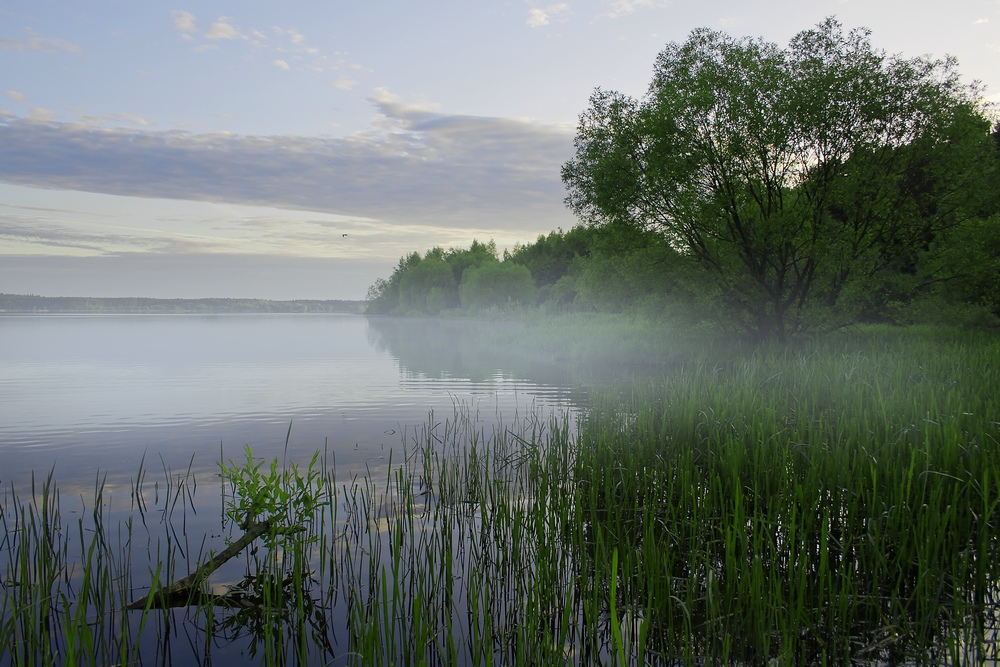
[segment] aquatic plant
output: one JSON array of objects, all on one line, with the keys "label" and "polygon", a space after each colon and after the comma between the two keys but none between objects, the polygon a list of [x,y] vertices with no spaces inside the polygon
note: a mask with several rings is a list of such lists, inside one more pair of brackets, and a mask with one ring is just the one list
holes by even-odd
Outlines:
[{"label": "aquatic plant", "polygon": [[[997,659],[1000,517],[1000,425],[994,388],[1000,385],[1000,343],[986,334],[872,330],[773,347],[708,349],[666,369],[662,381],[595,391],[579,423],[528,413],[487,428],[474,406],[456,406],[454,413],[407,431],[385,466],[341,476],[328,449],[303,464],[247,457],[218,467],[225,529],[201,536],[192,529],[199,488],[191,469],[151,483],[141,464],[123,509],[101,477],[84,511],[73,514],[52,476],[24,497],[6,487],[0,507],[0,664],[194,664],[213,659],[251,664],[353,664],[576,665],[603,664],[964,664]],[[155,593],[198,572],[181,607],[160,604]],[[201,570],[229,548],[237,552],[212,572]]]}]

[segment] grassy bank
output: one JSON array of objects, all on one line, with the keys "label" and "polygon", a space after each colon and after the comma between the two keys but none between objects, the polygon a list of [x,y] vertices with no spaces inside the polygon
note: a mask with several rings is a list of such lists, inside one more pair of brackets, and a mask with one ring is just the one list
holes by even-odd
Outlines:
[{"label": "grassy bank", "polygon": [[[0,664],[201,664],[208,658],[248,664],[721,664],[968,663],[996,657],[1000,518],[1000,342],[990,335],[932,330],[868,330],[770,348],[712,347],[675,357],[660,380],[594,394],[579,424],[528,416],[483,433],[478,416],[462,408],[411,431],[386,470],[344,479],[330,455],[294,466],[253,460],[225,463],[213,485],[169,473],[155,484],[140,470],[130,493],[130,510],[112,520],[99,483],[85,513],[67,516],[56,484],[40,484],[21,496],[7,488],[2,504]],[[189,572],[262,519],[275,528],[210,577],[180,607],[124,607]],[[221,496],[225,529],[202,537],[183,529],[192,512],[218,511]]]}]

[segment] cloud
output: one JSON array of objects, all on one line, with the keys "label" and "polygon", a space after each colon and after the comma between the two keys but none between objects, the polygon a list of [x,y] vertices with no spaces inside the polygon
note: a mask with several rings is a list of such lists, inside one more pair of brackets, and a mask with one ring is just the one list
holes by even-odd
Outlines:
[{"label": "cloud", "polygon": [[8,90],[4,92],[7,96],[16,102],[24,102],[26,98],[24,94],[17,91],[12,90]]},{"label": "cloud", "polygon": [[56,115],[51,110],[39,107],[31,108],[28,118],[27,117],[28,122],[37,123],[49,123],[53,121]]},{"label": "cloud", "polygon": [[528,11],[528,18],[526,19],[526,23],[529,27],[536,28],[545,26],[549,24],[549,17],[542,9],[536,8],[530,8]]},{"label": "cloud", "polygon": [[349,61],[345,52],[335,52],[332,57],[324,54],[317,48],[307,45],[307,40],[304,35],[293,29],[273,26],[272,30],[277,39],[268,47],[274,52],[281,55],[281,60],[298,65],[300,69],[310,70],[318,73],[333,72],[340,72],[345,70],[360,71],[367,69],[362,66]]},{"label": "cloud", "polygon": [[[378,110],[383,111],[387,108],[394,107],[405,109],[410,113],[419,112],[435,113],[440,111],[440,105],[428,102],[426,100],[418,102],[408,102],[404,103],[403,99],[386,87],[380,86],[373,89],[371,93],[366,99]],[[386,118],[384,113],[381,118]]]},{"label": "cloud", "polygon": [[195,16],[189,12],[180,10],[173,10],[171,15],[174,27],[179,31],[183,33],[195,33],[199,32],[196,22]]},{"label": "cloud", "polygon": [[126,128],[96,128],[78,124],[42,122],[20,117],[0,118],[0,139],[5,155],[0,164],[0,181],[21,185],[132,196],[239,203],[325,212],[378,221],[393,226],[429,225],[437,229],[484,230],[484,234],[529,239],[540,232],[573,225],[574,220],[562,205],[564,194],[558,170],[572,154],[573,128],[512,119],[451,115],[399,101],[384,90],[370,98],[378,114],[368,130],[342,137],[262,136],[144,131]]},{"label": "cloud", "polygon": [[298,45],[304,44],[305,40],[305,36],[293,29],[286,29],[274,25],[273,30],[278,36],[286,36],[293,44]]},{"label": "cloud", "polygon": [[530,7],[528,11],[528,16],[525,24],[532,28],[539,28],[549,25],[554,17],[567,13],[570,9],[569,4],[564,2],[550,5],[543,8],[539,7]]},{"label": "cloud", "polygon": [[30,29],[25,29],[25,38],[21,39],[11,38],[0,38],[0,50],[49,53],[62,52],[80,52],[80,47],[74,43],[60,39],[42,37]]},{"label": "cloud", "polygon": [[[205,32],[199,29],[194,15],[187,11],[175,10],[171,14],[175,29],[181,31],[183,40],[191,42],[201,41],[192,47],[196,53],[218,50],[222,41],[239,41],[253,49],[273,54],[271,64],[287,71],[293,68],[324,74],[348,71],[355,72],[369,71],[364,66],[349,61],[346,52],[337,51],[331,56],[324,55],[317,47],[308,46],[306,36],[294,29],[275,26],[271,28],[274,38],[270,39],[263,31],[255,28],[244,30],[236,26],[230,17],[219,17]],[[349,91],[358,82],[353,78],[341,76],[333,82],[334,87]]]},{"label": "cloud", "polygon": [[[0,215],[0,239],[7,250],[4,255],[28,254],[28,252],[16,252],[21,246],[32,249],[35,254],[51,254],[77,256],[98,256],[108,254],[109,251],[144,249],[145,244],[140,239],[116,234],[92,234],[67,226],[49,223],[42,217],[8,215]],[[44,253],[39,252],[39,247],[44,247]]]},{"label": "cloud", "polygon": [[108,257],[46,256],[6,256],[0,264],[0,282],[9,293],[36,294],[51,296],[80,296],[186,298],[220,297],[224,298],[313,299],[364,299],[367,289],[376,279],[390,274],[398,256],[392,259],[310,258],[251,255],[209,255],[203,254],[161,255],[137,252]]},{"label": "cloud", "polygon": [[641,9],[658,8],[669,6],[671,0],[606,0],[606,4],[610,7],[610,11],[602,15],[611,18],[619,18],[633,13]]},{"label": "cloud", "polygon": [[[268,296],[280,291],[288,298],[361,298],[376,278],[388,276],[401,254],[438,245],[467,247],[472,238],[486,239],[495,235],[493,230],[425,225],[389,225],[379,221],[305,211],[216,203],[114,196],[80,192],[44,190],[0,184],[0,284],[18,293],[154,296]],[[158,266],[156,281],[149,273]],[[525,237],[505,241],[508,246]]]},{"label": "cloud", "polygon": [[331,82],[332,86],[338,89],[346,91],[352,90],[357,85],[358,81],[349,77],[341,77]]},{"label": "cloud", "polygon": [[102,126],[111,126],[123,124],[140,127],[146,127],[152,125],[149,121],[137,115],[123,112],[98,116],[92,115],[84,115],[81,120],[84,124],[101,127]]},{"label": "cloud", "polygon": [[386,244],[415,241],[415,236],[431,234],[438,238],[448,238],[448,229],[416,226],[393,230],[375,221],[316,212],[218,203],[127,197],[68,191],[55,192],[0,184],[0,255],[112,256],[126,252],[234,254],[264,254],[301,257],[375,257],[398,254],[398,247],[386,254]]},{"label": "cloud", "polygon": [[974,21],[975,25],[985,24],[989,23],[989,19],[987,18],[980,18]]},{"label": "cloud", "polygon": [[229,17],[219,17],[216,21],[212,23],[209,29],[205,34],[206,38],[212,40],[227,40],[246,39],[246,36],[241,31],[231,24]]}]

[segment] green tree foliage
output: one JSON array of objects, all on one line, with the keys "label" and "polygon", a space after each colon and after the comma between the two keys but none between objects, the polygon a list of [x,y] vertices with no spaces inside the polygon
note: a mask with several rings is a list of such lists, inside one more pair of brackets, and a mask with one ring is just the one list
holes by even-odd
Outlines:
[{"label": "green tree foliage", "polygon": [[856,316],[866,290],[889,274],[913,271],[920,257],[940,236],[982,213],[977,194],[996,157],[975,88],[961,85],[954,60],[904,59],[873,49],[867,29],[844,33],[839,23],[829,18],[815,28],[796,35],[785,50],[761,40],[737,39],[708,29],[695,30],[684,44],[669,44],[657,59],[651,88],[641,101],[598,88],[579,122],[575,157],[562,168],[569,206],[589,223],[658,231],[682,255],[692,259],[718,295],[716,312],[759,336],[781,338],[808,325]]},{"label": "green tree foliage", "polygon": [[578,261],[573,274],[577,308],[610,312],[621,312],[638,309],[659,312],[669,303],[681,300],[692,273],[689,259],[677,252],[660,232],[613,224],[591,229],[594,234],[590,255]]},{"label": "green tree foliage", "polygon": [[396,313],[400,306],[400,284],[403,276],[421,262],[421,258],[418,252],[413,252],[408,255],[403,256],[388,279],[380,278],[369,288],[366,299],[368,303],[367,312],[375,314],[391,314]]},{"label": "green tree foliage", "polygon": [[537,291],[531,273],[526,267],[509,261],[485,263],[467,270],[460,287],[461,304],[463,308],[474,310],[501,307],[509,305],[525,306],[535,303]]},{"label": "green tree foliage", "polygon": [[[638,308],[663,311],[665,303],[681,301],[687,306],[691,295],[690,259],[677,252],[659,232],[608,225],[601,227],[578,227],[566,233],[560,230],[539,237],[535,244],[516,246],[513,252],[504,252],[504,262],[498,261],[494,242],[485,244],[474,241],[469,249],[432,249],[422,257],[417,253],[404,256],[389,279],[379,279],[369,290],[369,313],[388,314],[437,314],[443,309],[460,307],[471,310],[499,307],[539,305],[547,311],[594,310],[621,312]],[[458,289],[458,302],[454,298],[455,291],[441,264],[451,267]],[[430,298],[430,290],[436,288],[435,296]]]},{"label": "green tree foliage", "polygon": [[388,279],[379,279],[369,288],[367,297],[368,305],[367,312],[375,314],[418,314],[435,315],[446,309],[456,308],[460,305],[458,289],[468,269],[499,263],[495,242],[482,243],[474,240],[469,249],[454,249],[448,250],[438,247],[428,250],[422,258],[417,251],[403,256]]},{"label": "green tree foliage", "polygon": [[640,247],[619,254],[597,253],[581,265],[581,269],[576,278],[575,285],[578,295],[578,306],[605,312],[621,312],[642,306],[653,307],[663,304],[678,285],[671,264],[675,251],[663,245]]},{"label": "green tree foliage", "polygon": [[937,240],[931,251],[929,261],[923,262],[916,277],[932,287],[930,299],[925,299],[921,303],[938,315],[938,319],[954,322],[971,319],[994,325],[1000,317],[1000,212],[988,218],[968,221]]},{"label": "green tree foliage", "polygon": [[452,267],[448,264],[439,248],[431,251],[417,264],[402,274],[399,284],[399,301],[398,310],[403,313],[426,314],[435,315],[447,308],[452,308],[458,305],[457,285]]},{"label": "green tree foliage", "polygon": [[639,307],[661,310],[668,299],[675,299],[680,288],[688,276],[684,275],[688,261],[672,248],[661,233],[628,226],[610,224],[598,227],[578,226],[567,232],[560,230],[538,237],[535,243],[516,246],[512,252],[505,254],[505,260],[528,268],[538,288],[537,303],[548,311],[563,311],[573,309],[621,312]]},{"label": "green tree foliage", "polygon": [[452,269],[456,284],[461,284],[466,270],[488,264],[498,262],[498,254],[495,242],[491,240],[485,244],[474,239],[468,250],[454,249],[447,252],[444,258]]},{"label": "green tree foliage", "polygon": [[582,226],[577,226],[567,232],[560,230],[538,236],[535,244],[517,245],[504,259],[525,266],[530,272],[536,285],[540,288],[554,284],[571,272],[578,260],[590,256],[596,241],[595,230]]}]

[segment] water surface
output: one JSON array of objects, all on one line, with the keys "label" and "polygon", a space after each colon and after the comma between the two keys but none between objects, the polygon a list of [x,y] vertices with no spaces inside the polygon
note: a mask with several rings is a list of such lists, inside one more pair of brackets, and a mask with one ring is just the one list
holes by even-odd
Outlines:
[{"label": "water surface", "polygon": [[532,410],[570,407],[571,387],[565,384],[527,379],[503,367],[502,362],[465,351],[474,368],[466,368],[456,337],[476,338],[452,321],[441,332],[432,324],[369,319],[356,315],[50,315],[0,316],[0,483],[17,482],[53,469],[61,485],[92,482],[97,472],[128,478],[144,458],[147,467],[186,468],[194,456],[194,468],[213,468],[220,457],[238,457],[247,443],[263,456],[282,454],[290,425],[288,448],[292,459],[306,460],[314,450],[326,447],[335,454],[338,468],[359,469],[387,460],[389,449],[399,448],[408,429],[427,421],[430,411],[445,419],[458,404],[479,412],[484,426]]}]

